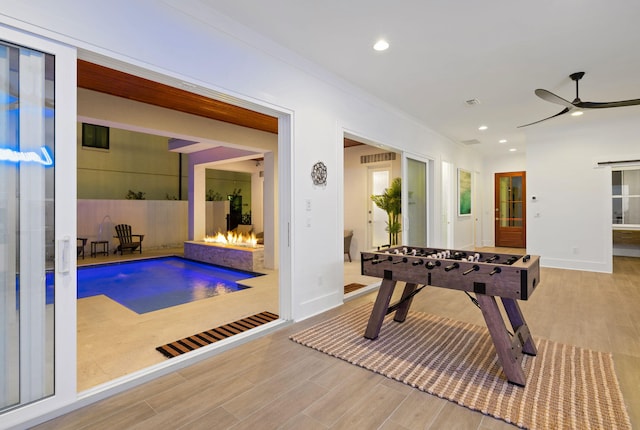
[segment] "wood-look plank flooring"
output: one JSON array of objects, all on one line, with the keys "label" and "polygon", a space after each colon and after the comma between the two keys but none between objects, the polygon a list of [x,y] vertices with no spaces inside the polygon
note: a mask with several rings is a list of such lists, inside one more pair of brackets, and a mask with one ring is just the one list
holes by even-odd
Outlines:
[{"label": "wood-look plank flooring", "polygon": [[[399,383],[290,341],[289,335],[365,302],[374,302],[375,292],[352,299],[340,307],[287,327],[196,364],[38,426],[38,429],[155,429],[159,427],[177,429],[473,429],[482,430],[515,428],[510,425]],[[541,283],[529,301],[519,302],[533,335],[579,346],[613,353],[617,374],[633,426],[640,429],[640,258],[615,257],[613,274],[607,274],[542,268]],[[412,309],[483,325],[482,314],[462,292],[430,287],[415,297]]]}]

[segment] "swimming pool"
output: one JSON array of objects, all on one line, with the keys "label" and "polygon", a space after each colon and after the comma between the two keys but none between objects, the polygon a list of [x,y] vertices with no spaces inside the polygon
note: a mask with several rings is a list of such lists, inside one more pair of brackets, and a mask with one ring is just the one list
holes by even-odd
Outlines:
[{"label": "swimming pool", "polygon": [[173,256],[92,266],[79,267],[77,271],[77,299],[98,295],[104,295],[139,314],[146,313],[194,301],[242,290],[250,287],[236,284],[240,280],[260,276],[260,274],[235,270]]}]

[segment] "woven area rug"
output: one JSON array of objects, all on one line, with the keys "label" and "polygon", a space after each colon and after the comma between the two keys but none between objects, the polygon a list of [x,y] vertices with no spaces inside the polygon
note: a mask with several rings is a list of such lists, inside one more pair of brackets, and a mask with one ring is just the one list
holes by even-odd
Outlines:
[{"label": "woven area rug", "polygon": [[228,324],[223,325],[170,343],[156,348],[161,353],[168,358],[172,358],[193,350],[232,336],[278,319],[279,315],[266,311],[253,315]]},{"label": "woven area rug", "polygon": [[386,317],[378,339],[373,341],[363,337],[372,305],[367,304],[291,336],[294,341],[464,406],[527,429],[632,429],[615,373],[611,355],[537,338],[538,356],[524,356],[523,365],[527,379],[525,388],[507,382],[498,361],[493,344],[486,328],[475,325],[411,311],[404,323],[394,323],[392,314]]}]

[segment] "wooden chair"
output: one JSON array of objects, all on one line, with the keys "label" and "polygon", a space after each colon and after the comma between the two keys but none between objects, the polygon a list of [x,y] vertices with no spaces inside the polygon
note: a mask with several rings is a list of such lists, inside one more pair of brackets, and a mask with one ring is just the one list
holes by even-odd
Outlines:
[{"label": "wooden chair", "polygon": [[77,257],[81,256],[83,260],[85,256],[85,247],[88,239],[86,238],[77,238]]},{"label": "wooden chair", "polygon": [[353,231],[351,230],[345,230],[344,233],[344,252],[348,257],[350,263],[352,261],[350,253],[351,242],[353,235]]},{"label": "wooden chair", "polygon": [[115,226],[115,228],[119,242],[119,244],[114,252],[115,255],[119,250],[122,256],[124,250],[129,250],[133,253],[137,249],[139,249],[139,253],[142,254],[142,241],[145,235],[135,234],[131,234],[131,226],[126,224],[120,224]]}]

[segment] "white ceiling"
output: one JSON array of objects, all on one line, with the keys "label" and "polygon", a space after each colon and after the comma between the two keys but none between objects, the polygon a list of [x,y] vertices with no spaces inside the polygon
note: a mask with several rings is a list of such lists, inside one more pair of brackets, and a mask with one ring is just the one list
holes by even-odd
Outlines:
[{"label": "white ceiling", "polygon": [[[505,152],[510,148],[525,151],[526,130],[517,127],[558,113],[564,108],[539,99],[534,93],[535,88],[544,88],[570,101],[575,98],[575,84],[567,77],[574,72],[583,71],[587,73],[580,83],[580,96],[583,101],[610,101],[640,98],[640,1],[636,0],[393,0],[202,0],[219,12],[290,49],[417,118],[442,134],[458,142],[476,139],[482,143],[473,146],[484,153]],[[578,118],[565,115],[530,127],[568,126],[612,113],[591,110]],[[614,108],[618,115],[632,115],[640,120],[640,106]],[[375,52],[371,47],[379,37],[387,38],[391,46],[386,52]],[[469,107],[464,101],[476,98],[480,105]],[[484,124],[490,128],[482,132],[477,128]],[[501,139],[508,139],[508,144],[497,143]]]}]

